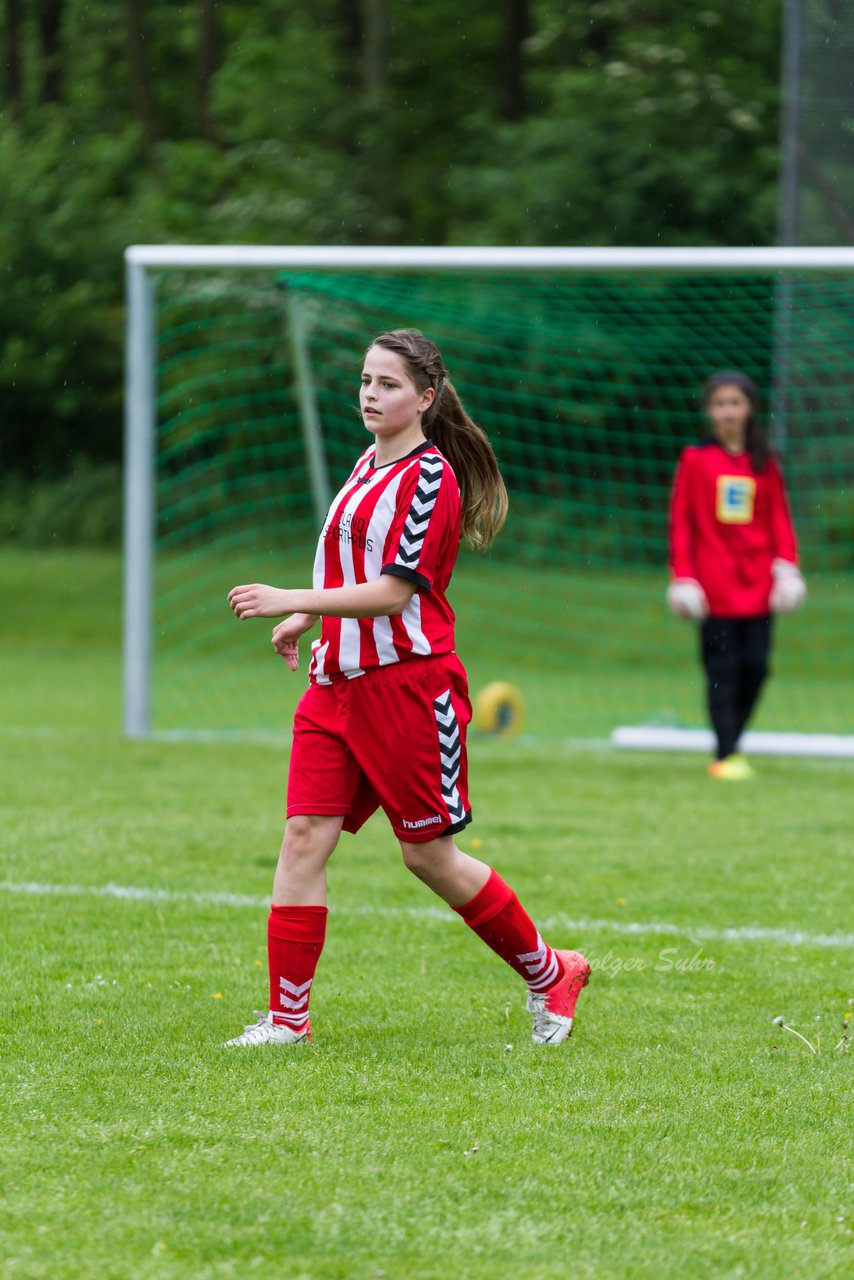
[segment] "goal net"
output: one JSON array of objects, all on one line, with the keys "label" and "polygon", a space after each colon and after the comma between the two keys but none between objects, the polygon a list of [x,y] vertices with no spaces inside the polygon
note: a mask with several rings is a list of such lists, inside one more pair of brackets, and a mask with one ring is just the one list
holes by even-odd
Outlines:
[{"label": "goal net", "polygon": [[[129,250],[127,545],[125,702],[127,733],[285,733],[306,675],[292,675],[272,652],[267,622],[236,623],[224,599],[231,584],[248,580],[308,586],[321,513],[367,441],[356,407],[361,354],[374,335],[390,327],[417,327],[436,341],[466,406],[494,442],[511,498],[508,523],[487,557],[462,549],[450,596],[458,614],[458,644],[474,691],[497,679],[517,685],[526,706],[526,733],[543,738],[606,738],[622,725],[645,731],[640,741],[693,745],[681,731],[706,724],[695,626],[673,620],[665,608],[668,496],[678,452],[705,432],[698,396],[706,375],[719,368],[741,367],[758,383],[787,480],[810,593],[804,612],[778,622],[771,679],[754,725],[759,732],[833,735],[835,745],[854,744],[854,430],[854,298],[851,250],[680,251],[246,250],[139,247]],[[786,368],[785,400],[774,396],[775,376]],[[781,298],[798,300],[780,324]]]}]

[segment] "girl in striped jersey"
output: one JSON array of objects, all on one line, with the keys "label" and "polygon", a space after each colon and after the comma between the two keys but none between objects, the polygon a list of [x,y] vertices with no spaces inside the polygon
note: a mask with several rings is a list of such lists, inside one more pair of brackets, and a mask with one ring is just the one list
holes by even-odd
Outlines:
[{"label": "girl in striped jersey", "polygon": [[400,330],[378,336],[364,355],[359,408],[373,438],[330,507],[319,538],[312,589],[284,589],[256,583],[234,587],[227,598],[238,619],[285,617],[273,630],[273,646],[293,671],[298,667],[298,639],[321,619],[320,637],[313,642],[309,686],[296,711],[288,785],[286,827],[275,877],[268,927],[270,1006],[228,1046],[293,1045],[310,1040],[309,998],[326,931],[326,866],[343,830],[354,832],[381,806],[400,844],[405,865],[441,898],[526,982],[535,1043],[557,1045],[569,1037],[577,996],[589,979],[590,966],[578,952],[553,950],[542,938],[510,886],[491,867],[459,850],[453,837],[471,821],[467,787],[466,730],[471,714],[465,671],[454,651],[454,614],[446,597],[461,535],[477,548],[490,545],[508,510],[505,488],[488,438],[466,413],[448,377],[437,347],[416,331]]}]

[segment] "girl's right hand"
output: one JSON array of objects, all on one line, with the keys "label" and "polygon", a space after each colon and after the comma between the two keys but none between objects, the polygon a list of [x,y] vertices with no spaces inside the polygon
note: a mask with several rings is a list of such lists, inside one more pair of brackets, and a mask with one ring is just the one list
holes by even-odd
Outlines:
[{"label": "girl's right hand", "polygon": [[704,620],[708,615],[709,610],[706,595],[700,583],[693,579],[684,578],[674,580],[670,585],[667,592],[667,603],[673,613],[678,617],[700,621]]}]

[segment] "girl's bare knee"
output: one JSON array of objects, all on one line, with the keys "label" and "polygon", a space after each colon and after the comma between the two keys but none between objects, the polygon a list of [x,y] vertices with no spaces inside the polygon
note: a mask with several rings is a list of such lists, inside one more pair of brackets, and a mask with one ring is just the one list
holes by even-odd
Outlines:
[{"label": "girl's bare knee", "polygon": [[419,844],[413,844],[401,842],[401,850],[404,863],[408,870],[420,878],[422,878],[421,871],[426,862],[424,855],[424,846]]},{"label": "girl's bare knee", "polygon": [[322,829],[316,815],[296,815],[287,819],[283,841],[283,845],[298,846],[311,843],[318,831]]},{"label": "girl's bare knee", "polygon": [[287,819],[280,855],[280,862],[293,864],[327,859],[334,849],[341,829],[342,819],[334,815],[295,815]]},{"label": "girl's bare knee", "polygon": [[417,877],[429,883],[439,874],[443,872],[456,853],[452,837],[444,837],[427,842],[417,843],[409,843],[401,841],[401,851],[405,866]]}]

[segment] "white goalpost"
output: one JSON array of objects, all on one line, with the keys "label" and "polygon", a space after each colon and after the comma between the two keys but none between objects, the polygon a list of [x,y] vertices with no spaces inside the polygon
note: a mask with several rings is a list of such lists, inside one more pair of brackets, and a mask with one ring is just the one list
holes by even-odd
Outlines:
[{"label": "white goalpost", "polygon": [[[272,279],[295,273],[301,279],[357,276],[384,283],[419,278],[426,273],[438,280],[594,278],[762,278],[774,290],[800,272],[814,280],[841,279],[854,268],[854,248],[479,248],[133,245],[125,253],[127,311],[125,401],[124,733],[134,739],[152,733],[152,669],[155,628],[155,552],[157,521],[157,474],[161,347],[157,314],[163,281],[188,274],[268,273]],[[310,523],[322,521],[334,484],[323,434],[336,386],[331,374],[320,388],[312,352],[312,325],[322,301],[287,287],[282,290],[282,347],[288,371],[287,399],[293,407],[294,444],[301,452]],[[600,531],[594,528],[596,514],[584,496],[565,511],[589,511],[587,540],[567,552],[567,574],[591,577],[597,566],[612,578],[613,601],[632,600],[632,582],[615,576],[624,569],[618,555],[609,562],[605,534],[613,525],[628,482],[616,476],[603,491]],[[854,722],[842,732],[781,732],[753,734],[746,745],[757,752],[854,756]],[[709,737],[703,731],[655,723],[611,726],[615,746],[706,751]],[[521,505],[527,529],[536,530],[548,504],[571,501],[557,491],[562,466],[555,451],[542,463],[543,480]],[[578,337],[568,304],[569,347],[595,351],[597,332],[607,348],[608,321],[588,320],[588,333]],[[772,444],[784,451],[787,443],[786,397],[778,385],[773,399]],[[460,310],[454,322],[467,341],[492,313],[490,305],[470,314]],[[596,406],[583,414],[577,431],[583,438],[602,414],[600,384]],[[774,368],[791,372],[790,352],[775,351],[771,358],[770,391],[774,391]],[[199,398],[187,397],[177,417],[186,436]],[[769,347],[798,339],[777,317]],[[585,465],[563,426],[569,468]],[[333,298],[331,314],[355,307],[351,293]],[[588,629],[598,626],[594,593],[583,621]],[[662,394],[666,410],[680,383],[676,374]],[[644,460],[633,483],[643,507]],[[663,687],[664,675],[652,672],[650,687]],[[810,341],[818,340],[824,331],[816,322],[810,330]],[[545,594],[552,592],[554,580],[543,578]],[[842,384],[832,392],[837,399],[849,390]],[[701,331],[705,313],[697,311],[696,328]],[[850,385],[854,389],[854,353],[852,349]],[[548,316],[536,311],[539,324],[548,325]],[[536,417],[528,435],[536,440]],[[568,391],[561,413],[576,392]],[[181,464],[170,460],[173,476]],[[652,454],[664,446],[651,442]]]}]

